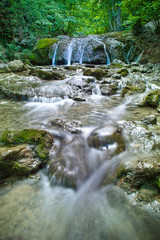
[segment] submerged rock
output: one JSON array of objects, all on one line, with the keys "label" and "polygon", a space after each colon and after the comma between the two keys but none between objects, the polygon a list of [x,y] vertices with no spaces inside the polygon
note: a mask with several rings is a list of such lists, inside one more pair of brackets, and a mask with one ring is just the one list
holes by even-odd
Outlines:
[{"label": "submerged rock", "polygon": [[54,127],[60,128],[62,130],[67,131],[73,133],[80,133],[80,129],[79,128],[81,125],[82,124],[78,121],[71,121],[69,122],[62,119],[57,118],[59,119],[54,119],[50,121],[51,125]]},{"label": "submerged rock", "polygon": [[34,172],[41,166],[44,166],[47,162],[49,158],[49,151],[53,145],[53,139],[51,135],[47,132],[42,130],[30,129],[19,130],[6,130],[1,133],[0,138],[0,142],[1,146],[0,151],[0,178],[3,179],[7,177],[14,176],[24,176]]},{"label": "submerged rock", "polygon": [[51,180],[53,183],[65,185],[65,186],[75,188],[79,186],[89,175],[88,156],[89,158],[89,149],[83,137],[79,135],[71,136],[67,137],[69,136],[62,135],[61,138],[61,144],[59,149],[56,155],[49,163],[49,171],[51,178]]}]

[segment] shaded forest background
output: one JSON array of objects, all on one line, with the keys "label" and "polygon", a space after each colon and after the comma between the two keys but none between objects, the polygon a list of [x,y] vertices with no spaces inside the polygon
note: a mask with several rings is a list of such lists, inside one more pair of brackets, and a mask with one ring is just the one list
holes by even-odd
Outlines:
[{"label": "shaded forest background", "polygon": [[145,24],[151,20],[154,24],[156,29],[155,33],[160,34],[160,0],[87,0],[37,0],[1,0],[0,5],[0,33],[1,37],[0,44],[0,59],[1,61],[17,59],[24,59],[28,55],[35,45],[38,39],[45,38],[52,38],[61,35],[79,36],[93,34],[100,34],[108,32],[125,30],[126,31],[132,31],[136,35],[140,34]]}]

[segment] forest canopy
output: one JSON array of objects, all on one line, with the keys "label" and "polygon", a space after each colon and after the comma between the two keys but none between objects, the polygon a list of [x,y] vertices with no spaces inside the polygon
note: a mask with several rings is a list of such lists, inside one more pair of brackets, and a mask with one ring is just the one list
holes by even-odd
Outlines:
[{"label": "forest canopy", "polygon": [[92,34],[99,34],[107,32],[126,30],[132,29],[137,33],[140,31],[144,24],[150,21],[153,21],[158,33],[160,28],[160,0],[82,0],[16,0],[1,0],[0,5],[0,22],[1,48],[4,47],[8,49],[8,55],[11,55],[11,51],[21,52],[25,55],[32,49],[38,39],[43,38],[50,38],[59,35],[67,35],[76,36]]}]

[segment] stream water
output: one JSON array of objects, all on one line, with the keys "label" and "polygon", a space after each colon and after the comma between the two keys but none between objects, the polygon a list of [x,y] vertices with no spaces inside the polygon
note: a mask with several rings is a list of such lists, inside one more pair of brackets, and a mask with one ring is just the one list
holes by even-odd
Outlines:
[{"label": "stream water", "polygon": [[[159,217],[147,208],[140,208],[118,187],[111,184],[109,180],[107,185],[100,187],[104,178],[108,179],[114,174],[118,167],[120,162],[131,161],[135,158],[143,157],[147,155],[151,157],[155,154],[151,152],[151,142],[145,138],[145,129],[140,124],[141,119],[156,112],[153,108],[139,108],[134,104],[135,98],[126,99],[123,103],[120,99],[119,93],[110,97],[103,96],[97,91],[87,97],[85,102],[77,102],[67,96],[61,97],[51,97],[49,93],[57,89],[61,89],[67,80],[62,81],[42,82],[41,87],[36,91],[37,95],[29,99],[28,102],[19,102],[11,100],[0,99],[0,114],[1,124],[0,131],[9,128],[19,129],[20,128],[33,128],[44,129],[52,133],[54,129],[50,122],[54,119],[58,118],[67,121],[77,121],[81,122],[81,134],[85,140],[92,130],[107,124],[108,128],[117,125],[123,127],[127,149],[122,153],[112,158],[108,162],[101,161],[101,164],[92,168],[94,169],[87,180],[76,190],[55,185],[51,185],[45,169],[41,170],[36,176],[14,182],[0,187],[0,240],[154,240],[158,240],[160,235],[159,221]],[[90,149],[90,157],[93,165],[98,157],[103,160],[104,151]],[[151,131],[156,134],[159,130],[159,125]],[[133,134],[133,138],[129,136],[131,129]]]}]

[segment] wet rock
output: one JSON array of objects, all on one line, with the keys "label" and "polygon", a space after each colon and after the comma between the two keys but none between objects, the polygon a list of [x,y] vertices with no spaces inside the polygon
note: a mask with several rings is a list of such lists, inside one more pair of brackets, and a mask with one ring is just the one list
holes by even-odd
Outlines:
[{"label": "wet rock", "polygon": [[65,79],[65,76],[63,74],[56,71],[54,71],[50,69],[36,69],[35,74],[35,75],[44,80],[61,80]]},{"label": "wet rock", "polygon": [[136,159],[136,158],[129,162],[126,162],[122,168],[120,169],[117,177],[119,186],[129,193],[137,192],[138,194],[139,201],[146,201],[150,202],[152,200],[147,198],[150,196],[155,196],[159,194],[158,180],[160,172],[160,168],[159,157],[155,155],[154,157],[152,154],[152,157],[148,156],[146,156],[140,159]]},{"label": "wet rock", "polygon": [[83,137],[79,135],[75,135],[75,136],[66,137],[62,137],[61,145],[56,155],[49,163],[49,172],[53,183],[65,185],[65,186],[75,188],[79,186],[88,176],[89,173],[88,168],[88,159],[89,149]]},{"label": "wet rock", "polygon": [[112,77],[116,79],[121,79],[122,76],[119,74],[113,74]]},{"label": "wet rock", "polygon": [[129,72],[126,68],[123,68],[119,70],[115,73],[122,75],[120,76],[124,77],[126,76],[130,73]]},{"label": "wet rock", "polygon": [[140,104],[140,106],[151,106],[155,108],[157,108],[159,106],[160,102],[160,90],[155,90],[157,91],[153,91],[148,94],[147,95],[142,101]]},{"label": "wet rock", "polygon": [[102,78],[110,76],[110,73],[109,75],[108,70],[98,69],[99,68],[95,69],[89,69],[85,70],[83,74],[87,76],[92,76],[99,80],[103,79]]},{"label": "wet rock", "polygon": [[67,131],[73,133],[79,133],[81,132],[79,128],[81,125],[82,124],[78,121],[68,121],[70,122],[60,119],[54,119],[50,121],[51,125],[54,127],[60,128],[61,129],[65,131]]},{"label": "wet rock", "polygon": [[7,73],[11,72],[11,70],[8,66],[8,64],[6,64],[0,63],[0,73]]},{"label": "wet rock", "polygon": [[106,49],[107,49],[110,55],[111,61],[115,60],[116,59],[123,61],[125,60],[124,57],[123,49],[124,45],[124,44],[116,39],[112,38],[107,38],[104,40],[105,46],[106,44]]},{"label": "wet rock", "polygon": [[121,95],[123,97],[127,95],[131,95],[139,93],[143,93],[145,90],[145,85],[141,84],[136,84],[134,85],[129,85],[125,86],[122,90]]},{"label": "wet rock", "polygon": [[44,166],[47,162],[49,158],[49,151],[53,145],[53,139],[51,135],[47,132],[42,130],[30,129],[19,130],[6,130],[1,133],[0,138],[1,147],[0,150],[0,176],[2,179],[7,177],[14,176],[24,176],[29,174],[38,170],[40,166]]},{"label": "wet rock", "polygon": [[122,68],[128,65],[122,61],[118,59],[114,59],[111,64],[110,67],[111,68]]},{"label": "wet rock", "polygon": [[10,99],[24,101],[31,97],[35,96],[34,95],[33,89],[39,86],[39,81],[37,78],[33,77],[29,77],[19,76],[12,73],[13,74],[1,74],[0,79],[0,93],[2,96]]},{"label": "wet rock", "polygon": [[52,45],[57,42],[57,39],[48,38],[46,39],[40,39],[36,45],[30,56],[31,63],[37,65],[48,65],[52,63],[52,58],[53,54],[52,53],[50,57],[49,54],[49,50]]},{"label": "wet rock", "polygon": [[9,62],[8,66],[12,71],[13,72],[19,72],[24,70],[24,63],[23,65],[22,61],[18,60],[14,60],[14,61]]},{"label": "wet rock", "polygon": [[146,117],[142,120],[145,124],[149,125],[147,124],[157,124],[157,117],[155,115],[151,115]]},{"label": "wet rock", "polygon": [[80,96],[77,96],[73,97],[74,102],[75,101],[79,101],[82,102],[86,101],[86,99]]},{"label": "wet rock", "polygon": [[[71,78],[67,83],[72,86],[77,86],[75,87],[83,88],[88,87],[89,76],[88,79],[86,76],[86,78],[83,76],[73,76],[75,77],[71,77]],[[95,79],[93,77],[90,79]]]},{"label": "wet rock", "polygon": [[104,84],[100,86],[101,92],[102,95],[109,96],[115,94],[118,89],[119,88],[115,85],[109,84]]},{"label": "wet rock", "polygon": [[104,127],[93,131],[87,140],[90,147],[98,148],[102,148],[104,147],[109,148],[111,145],[111,150],[112,148],[113,145],[113,153],[112,151],[109,153],[113,156],[114,154],[118,154],[124,151],[125,149],[125,141],[122,134],[122,130],[121,128],[117,128],[113,126],[104,126]]},{"label": "wet rock", "polygon": [[137,62],[133,62],[132,61],[131,66],[139,66],[141,65]]}]

